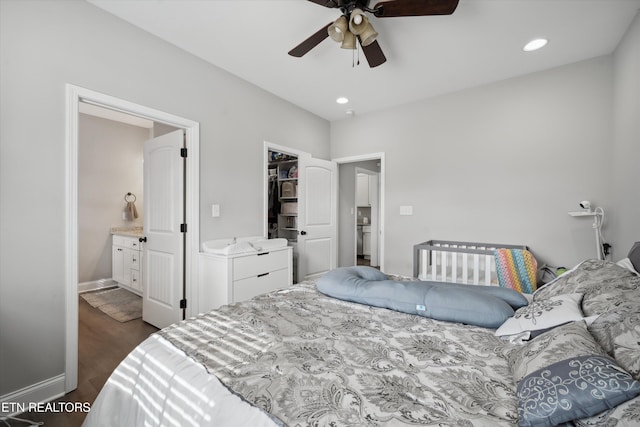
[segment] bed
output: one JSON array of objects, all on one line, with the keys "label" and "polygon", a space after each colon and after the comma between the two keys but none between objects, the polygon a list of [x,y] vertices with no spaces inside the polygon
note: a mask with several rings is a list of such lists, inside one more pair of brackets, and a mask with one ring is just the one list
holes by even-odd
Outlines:
[{"label": "bed", "polygon": [[[640,266],[640,260],[618,264],[607,261],[587,260],[534,293],[531,304],[516,310],[511,320],[541,321],[547,311],[562,320],[563,306],[555,301],[580,294],[578,319],[538,331],[536,338],[513,340],[522,330],[497,337],[495,329],[445,321],[337,299],[319,292],[315,282],[306,282],[223,307],[176,324],[154,334],[133,351],[113,373],[98,396],[84,423],[86,427],[122,425],[229,426],[493,426],[542,425],[549,420],[569,420],[578,426],[640,426],[640,332],[640,277],[634,270]],[[556,365],[558,354],[584,346],[590,350],[574,355],[579,362],[588,356],[615,366],[615,390],[599,390],[594,395],[606,393],[605,409],[591,414],[590,395],[580,397],[583,401],[567,403],[563,395],[567,382],[555,389],[561,398],[534,400],[526,381]],[[542,423],[534,424],[541,411],[554,411],[553,416],[543,413]],[[581,345],[574,346],[570,339],[577,336]]]}]

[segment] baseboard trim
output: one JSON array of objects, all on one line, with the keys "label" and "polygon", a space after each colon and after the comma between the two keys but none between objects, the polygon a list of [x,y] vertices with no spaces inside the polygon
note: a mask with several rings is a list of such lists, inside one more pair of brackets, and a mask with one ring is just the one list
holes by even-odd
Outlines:
[{"label": "baseboard trim", "polygon": [[78,294],[81,294],[87,292],[114,287],[118,287],[118,283],[110,278],[102,279],[87,282],[79,283],[78,286]]},{"label": "baseboard trim", "polygon": [[30,403],[40,403],[47,402],[59,398],[65,394],[65,375],[61,374],[57,376],[26,387],[6,395],[0,396],[0,417],[13,416],[24,412],[23,408],[28,408]]}]

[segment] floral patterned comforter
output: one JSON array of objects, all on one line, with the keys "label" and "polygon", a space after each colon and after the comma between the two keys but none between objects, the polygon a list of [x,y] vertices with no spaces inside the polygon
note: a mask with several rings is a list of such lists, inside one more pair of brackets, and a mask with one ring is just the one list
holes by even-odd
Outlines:
[{"label": "floral patterned comforter", "polygon": [[313,283],[304,283],[258,297],[252,300],[227,306],[162,330],[160,334],[201,364],[232,391],[289,426],[390,426],[411,425],[440,426],[511,426],[517,423],[515,385],[506,357],[510,345],[494,336],[494,330],[433,320],[417,316],[337,300],[319,293]]}]

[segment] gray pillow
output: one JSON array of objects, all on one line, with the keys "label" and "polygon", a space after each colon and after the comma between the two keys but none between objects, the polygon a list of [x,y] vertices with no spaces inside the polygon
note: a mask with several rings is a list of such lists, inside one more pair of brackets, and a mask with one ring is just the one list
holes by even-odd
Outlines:
[{"label": "gray pillow", "polygon": [[590,417],[612,408],[640,394],[640,383],[615,363],[595,341],[588,331],[585,323],[581,321],[561,326],[541,335],[509,355],[509,361],[517,386],[519,426],[551,426],[582,418]]},{"label": "gray pillow", "polygon": [[568,358],[589,355],[595,355],[606,356],[606,352],[597,344],[589,332],[584,321],[569,323],[550,330],[533,339],[509,354],[509,363],[515,382],[519,382],[528,375],[544,367]]},{"label": "gray pillow", "polygon": [[628,255],[628,257],[633,265],[636,271],[640,273],[640,242],[635,242],[630,251]]},{"label": "gray pillow", "polygon": [[509,302],[516,304],[526,304],[526,298],[519,293],[510,289],[494,287],[487,289],[473,285],[452,285],[447,283],[414,281],[399,281],[385,280],[387,276],[369,267],[347,267],[333,270],[327,273],[317,281],[317,290],[332,297],[353,302],[390,309],[440,320],[456,322],[491,328],[496,328],[515,313]]}]

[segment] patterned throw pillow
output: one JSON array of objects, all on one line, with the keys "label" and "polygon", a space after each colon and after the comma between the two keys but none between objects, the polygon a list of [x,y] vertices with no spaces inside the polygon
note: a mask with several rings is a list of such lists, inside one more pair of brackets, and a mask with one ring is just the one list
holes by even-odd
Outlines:
[{"label": "patterned throw pillow", "polygon": [[581,294],[566,294],[539,301],[535,301],[526,306],[519,309],[515,312],[514,316],[506,320],[496,331],[496,336],[505,336],[519,334],[526,331],[540,331],[555,327],[569,322],[583,320],[583,315],[580,308]]},{"label": "patterned throw pillow", "polygon": [[519,382],[526,376],[542,368],[565,359],[588,355],[594,355],[607,356],[606,352],[597,344],[589,332],[584,321],[565,324],[542,334],[509,354],[509,362],[515,383]]},{"label": "patterned throw pillow", "polygon": [[561,326],[541,335],[510,354],[509,361],[517,386],[519,426],[551,426],[577,419],[590,417],[612,408],[640,394],[640,383],[616,364],[595,341],[588,331],[585,322],[575,322]]}]

